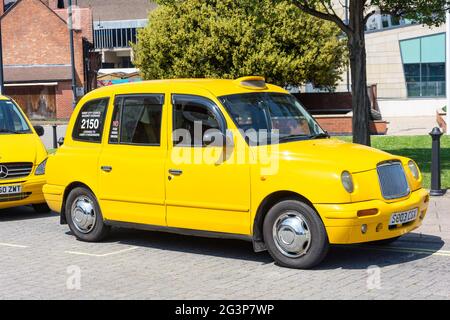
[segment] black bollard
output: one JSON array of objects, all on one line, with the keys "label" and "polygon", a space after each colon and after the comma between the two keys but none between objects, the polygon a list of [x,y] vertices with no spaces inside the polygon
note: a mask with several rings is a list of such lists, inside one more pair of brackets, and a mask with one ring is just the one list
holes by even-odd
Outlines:
[{"label": "black bollard", "polygon": [[430,196],[441,196],[445,194],[445,190],[441,190],[441,175],[440,152],[440,139],[443,134],[439,128],[435,126],[429,134],[432,138],[432,147],[431,180],[431,185]]},{"label": "black bollard", "polygon": [[57,125],[52,125],[53,131],[53,148],[56,149],[58,148],[57,133]]}]

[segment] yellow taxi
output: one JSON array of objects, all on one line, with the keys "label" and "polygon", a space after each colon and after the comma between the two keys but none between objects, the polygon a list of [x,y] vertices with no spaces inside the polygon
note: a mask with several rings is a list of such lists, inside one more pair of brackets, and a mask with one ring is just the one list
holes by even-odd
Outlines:
[{"label": "yellow taxi", "polygon": [[427,191],[421,187],[422,177],[415,161],[364,146],[331,139],[293,96],[280,87],[268,84],[260,77],[246,77],[235,80],[189,79],[152,81],[101,88],[86,95],[78,104],[70,121],[63,146],[53,155],[49,156],[46,169],[47,183],[44,187],[45,198],[51,209],[61,214],[61,223],[67,223],[75,236],[82,241],[99,241],[105,237],[112,226],[164,231],[215,237],[236,237],[252,241],[255,251],[267,250],[279,265],[295,268],[311,268],[323,260],[330,244],[345,244],[380,241],[391,241],[419,227],[426,214],[429,197]]},{"label": "yellow taxi", "polygon": [[39,137],[44,134],[44,129],[40,126],[32,127],[29,121],[18,105],[11,99],[4,96],[0,96],[0,209],[26,205],[33,205],[34,209],[39,213],[49,212],[50,210],[46,203],[42,192],[42,188],[45,182],[45,168],[47,152]]}]

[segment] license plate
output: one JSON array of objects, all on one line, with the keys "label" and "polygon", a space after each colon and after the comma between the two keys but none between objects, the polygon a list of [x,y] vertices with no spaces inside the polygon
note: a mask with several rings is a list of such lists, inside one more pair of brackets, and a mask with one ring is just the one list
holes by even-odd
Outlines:
[{"label": "license plate", "polygon": [[391,215],[391,216],[389,224],[390,226],[395,225],[402,224],[413,221],[417,218],[418,212],[418,208],[402,212],[395,213]]},{"label": "license plate", "polygon": [[18,194],[22,192],[22,186],[20,185],[11,185],[9,186],[0,186],[0,195],[7,195],[14,194]]}]

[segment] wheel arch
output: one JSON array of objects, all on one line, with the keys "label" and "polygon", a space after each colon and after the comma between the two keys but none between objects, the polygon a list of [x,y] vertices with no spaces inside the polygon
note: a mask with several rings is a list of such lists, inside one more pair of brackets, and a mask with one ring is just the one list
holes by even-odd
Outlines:
[{"label": "wheel arch", "polygon": [[67,224],[65,208],[66,206],[66,201],[68,196],[73,189],[80,187],[85,188],[92,192],[94,194],[95,194],[91,188],[86,184],[82,182],[78,181],[76,181],[71,183],[65,188],[63,196],[62,209],[61,207],[60,222],[62,224]]},{"label": "wheel arch", "polygon": [[313,210],[317,211],[311,201],[310,202],[307,198],[300,194],[292,191],[287,190],[283,190],[274,192],[266,196],[259,206],[256,213],[255,218],[253,222],[253,227],[252,238],[254,250],[257,252],[264,251],[266,250],[263,234],[263,225],[265,217],[269,210],[277,203],[284,200],[297,200],[309,205]]}]

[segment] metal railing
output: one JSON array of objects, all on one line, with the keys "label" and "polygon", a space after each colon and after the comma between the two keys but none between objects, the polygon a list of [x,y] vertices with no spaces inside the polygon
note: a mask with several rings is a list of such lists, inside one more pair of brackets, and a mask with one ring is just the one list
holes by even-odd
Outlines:
[{"label": "metal railing", "polygon": [[408,97],[445,97],[446,93],[446,81],[423,81],[421,82],[407,82],[406,85],[407,87]]}]

